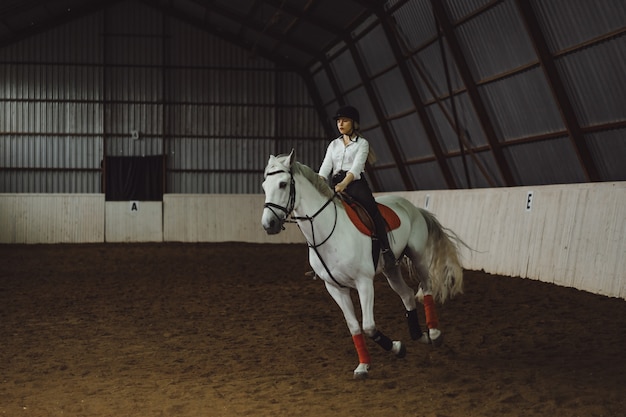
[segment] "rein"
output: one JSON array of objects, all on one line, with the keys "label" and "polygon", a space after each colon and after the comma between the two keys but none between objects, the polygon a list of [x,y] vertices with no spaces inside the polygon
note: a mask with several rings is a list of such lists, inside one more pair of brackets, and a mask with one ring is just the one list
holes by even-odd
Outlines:
[{"label": "rein", "polygon": [[[296,223],[299,220],[305,220],[309,221],[313,238],[313,243],[310,243],[307,239],[307,246],[314,250],[331,279],[341,288],[345,288],[345,286],[341,285],[333,276],[329,268],[319,253],[318,248],[328,241],[333,234],[336,228],[338,218],[337,211],[337,205],[334,203],[335,214],[333,228],[326,238],[322,242],[315,244],[315,230],[313,226],[313,220],[333,201],[337,194],[336,192],[315,213],[311,216],[293,216],[292,213],[294,209],[296,196],[295,182],[291,168],[289,171],[290,177],[290,186],[288,203],[286,207],[274,203],[268,202],[264,203],[264,207],[269,209],[278,218],[279,218],[274,210],[275,208],[282,211],[291,218],[285,221]],[[284,171],[279,170],[268,173],[266,176],[274,175],[280,173],[284,173]],[[281,225],[282,230],[285,230],[284,221]]]},{"label": "rein", "polygon": [[337,224],[338,215],[337,214],[337,207],[334,203],[335,213],[335,217],[333,227],[331,231],[327,237],[321,242],[315,245],[315,233],[313,225],[313,221],[315,217],[325,209],[334,199],[335,195],[332,196],[313,216],[295,217],[292,216],[292,219],[297,220],[307,220],[310,222],[312,235],[313,235],[313,244],[307,241],[308,248],[312,248],[320,260],[323,266],[330,277],[335,283],[337,285],[342,288],[346,288],[337,281],[331,272],[329,268],[320,254],[318,250],[319,247],[328,241],[334,232]]},{"label": "rein", "polygon": [[335,217],[333,227],[329,235],[321,242],[315,245],[315,232],[313,226],[313,221],[317,215],[318,215],[332,202],[336,195],[336,193],[315,213],[311,216],[291,216],[291,219],[295,221],[300,220],[308,220],[311,226],[311,230],[313,237],[313,245],[307,241],[307,245],[311,248],[316,249],[322,245],[327,242],[334,232],[335,228],[336,228],[338,216],[337,215],[337,207],[338,206],[334,205],[335,211]]}]

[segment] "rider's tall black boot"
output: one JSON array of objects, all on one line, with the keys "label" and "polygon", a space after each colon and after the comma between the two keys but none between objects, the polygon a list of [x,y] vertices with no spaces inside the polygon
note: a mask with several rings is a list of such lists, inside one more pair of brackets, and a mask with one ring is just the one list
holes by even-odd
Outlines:
[{"label": "rider's tall black boot", "polygon": [[395,257],[389,243],[385,220],[383,218],[379,211],[374,217],[374,221],[376,228],[376,234],[379,240],[381,246],[383,257],[385,264],[384,268],[387,269],[395,267],[399,264]]}]

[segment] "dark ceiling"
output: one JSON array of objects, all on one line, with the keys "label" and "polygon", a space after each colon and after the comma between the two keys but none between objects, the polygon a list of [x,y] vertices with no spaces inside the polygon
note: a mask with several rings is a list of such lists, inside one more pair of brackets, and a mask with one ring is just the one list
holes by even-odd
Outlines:
[{"label": "dark ceiling", "polygon": [[[374,14],[376,7],[383,8],[384,1],[324,0],[142,0],[140,2],[209,32],[225,40],[248,49],[284,67],[302,70],[317,61],[323,60],[324,54],[334,45],[349,38],[352,31]],[[0,4],[0,48],[79,17],[89,14],[116,3],[116,1],[90,0],[3,0]]]}]

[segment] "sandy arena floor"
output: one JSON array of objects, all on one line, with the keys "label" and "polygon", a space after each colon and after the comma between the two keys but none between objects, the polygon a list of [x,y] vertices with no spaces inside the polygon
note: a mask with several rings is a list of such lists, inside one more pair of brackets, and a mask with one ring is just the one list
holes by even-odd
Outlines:
[{"label": "sandy arena floor", "polygon": [[303,245],[232,244],[0,245],[0,416],[113,416],[117,417],[188,416],[423,416],[442,417],[465,416],[626,416],[626,302],[534,281],[466,271],[465,294],[439,307],[441,326],[447,339],[443,347],[436,349],[410,341],[401,302],[380,276],[376,280],[376,311],[378,328],[390,336],[408,343],[408,355],[400,360],[367,341],[374,362],[368,381],[354,381],[351,374],[358,361],[343,317],[319,280],[307,279],[307,248]]}]

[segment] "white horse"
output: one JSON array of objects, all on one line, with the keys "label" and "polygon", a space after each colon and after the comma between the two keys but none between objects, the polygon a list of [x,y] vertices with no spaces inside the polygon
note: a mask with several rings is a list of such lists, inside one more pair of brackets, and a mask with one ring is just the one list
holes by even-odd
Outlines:
[{"label": "white horse", "polygon": [[[264,175],[263,189],[266,197],[261,223],[268,234],[279,234],[289,216],[296,221],[309,246],[309,261],[316,275],[324,281],[327,290],[342,310],[358,354],[359,364],[354,371],[354,378],[367,378],[371,363],[363,332],[385,349],[402,358],[407,352],[401,341],[393,341],[377,329],[374,318],[374,276],[382,271],[391,287],[400,297],[404,303],[411,339],[437,346],[443,341],[433,301],[442,302],[463,291],[463,276],[457,245],[460,241],[455,234],[442,227],[432,214],[415,206],[405,199],[397,196],[380,196],[377,201],[392,209],[399,216],[400,226],[389,234],[389,241],[396,258],[404,258],[405,264],[421,281],[419,294],[424,306],[428,331],[422,333],[418,321],[416,295],[403,279],[400,267],[384,268],[384,260],[381,256],[375,268],[372,256],[372,239],[358,230],[348,216],[344,206],[324,180],[308,167],[295,161],[295,153],[293,149],[289,155],[270,156]],[[356,316],[350,293],[351,289],[357,290],[361,306],[362,327]]]}]

